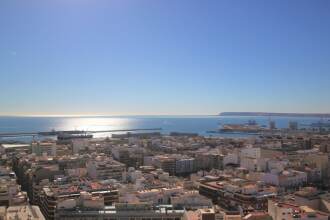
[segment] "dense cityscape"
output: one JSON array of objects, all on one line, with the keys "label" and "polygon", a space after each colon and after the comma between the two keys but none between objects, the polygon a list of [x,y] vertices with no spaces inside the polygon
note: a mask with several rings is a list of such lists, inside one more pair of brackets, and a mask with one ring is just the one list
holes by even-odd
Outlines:
[{"label": "dense cityscape", "polygon": [[330,220],[330,0],[58,0],[0,0],[0,220]]},{"label": "dense cityscape", "polygon": [[[231,138],[225,137],[203,136],[193,133],[172,132],[166,135],[159,132],[131,132],[113,135],[105,138],[95,138],[91,135],[66,133],[60,133],[56,139],[43,139],[26,144],[4,143],[0,146],[1,157],[0,178],[0,219],[78,219],[145,220],[269,220],[297,219],[305,220],[314,219],[324,220],[330,217],[329,168],[330,138],[328,131],[299,129],[296,123],[290,122],[287,129],[278,129],[272,120],[265,132],[253,136]],[[252,120],[244,128],[257,126]]]}]

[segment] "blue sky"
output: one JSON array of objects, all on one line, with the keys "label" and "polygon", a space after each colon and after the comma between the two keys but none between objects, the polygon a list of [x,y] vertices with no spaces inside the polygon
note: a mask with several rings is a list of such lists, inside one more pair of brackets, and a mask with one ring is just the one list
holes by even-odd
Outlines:
[{"label": "blue sky", "polygon": [[40,115],[81,114],[119,115],[134,114],[216,114],[222,111],[318,112],[330,112],[330,1],[326,0],[239,0],[179,0],[1,0],[0,9],[0,115]]}]

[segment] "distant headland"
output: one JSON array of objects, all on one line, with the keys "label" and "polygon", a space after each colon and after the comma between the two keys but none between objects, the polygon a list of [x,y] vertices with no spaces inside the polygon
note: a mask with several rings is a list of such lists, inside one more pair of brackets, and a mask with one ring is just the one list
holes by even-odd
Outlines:
[{"label": "distant headland", "polygon": [[264,112],[222,112],[218,115],[221,116],[261,116],[270,117],[274,116],[287,117],[318,117],[322,118],[323,117],[328,118],[330,117],[330,113],[282,113]]}]

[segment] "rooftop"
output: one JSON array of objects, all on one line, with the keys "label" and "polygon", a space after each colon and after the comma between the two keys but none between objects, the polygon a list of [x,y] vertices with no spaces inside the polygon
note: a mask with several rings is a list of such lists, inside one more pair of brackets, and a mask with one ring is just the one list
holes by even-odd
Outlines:
[{"label": "rooftop", "polygon": [[7,220],[14,220],[18,219],[23,220],[27,220],[31,219],[38,220],[43,220],[45,219],[40,210],[38,206],[32,206],[29,205],[25,206],[11,206],[7,208],[7,214],[6,212],[7,218]]}]

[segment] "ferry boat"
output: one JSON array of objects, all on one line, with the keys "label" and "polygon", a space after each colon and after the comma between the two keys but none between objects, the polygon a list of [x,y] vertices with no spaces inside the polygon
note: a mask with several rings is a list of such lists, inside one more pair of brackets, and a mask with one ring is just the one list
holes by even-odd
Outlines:
[{"label": "ferry boat", "polygon": [[246,123],[242,124],[223,124],[218,130],[221,132],[231,132],[248,133],[258,133],[266,130],[266,128],[258,125],[255,120],[250,120]]}]

